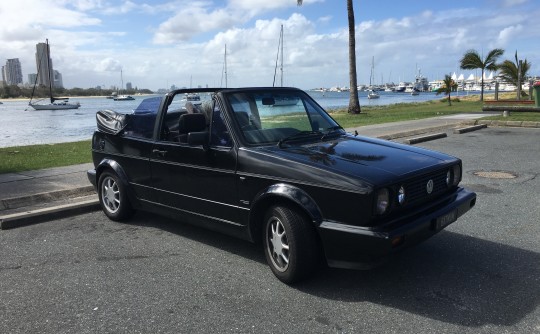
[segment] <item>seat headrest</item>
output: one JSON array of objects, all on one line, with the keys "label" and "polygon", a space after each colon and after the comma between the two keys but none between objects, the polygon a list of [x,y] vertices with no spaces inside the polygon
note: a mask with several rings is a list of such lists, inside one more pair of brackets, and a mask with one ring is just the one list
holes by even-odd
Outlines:
[{"label": "seat headrest", "polygon": [[179,123],[179,133],[183,133],[196,132],[204,131],[206,128],[206,118],[203,114],[199,114],[184,114],[180,116]]}]

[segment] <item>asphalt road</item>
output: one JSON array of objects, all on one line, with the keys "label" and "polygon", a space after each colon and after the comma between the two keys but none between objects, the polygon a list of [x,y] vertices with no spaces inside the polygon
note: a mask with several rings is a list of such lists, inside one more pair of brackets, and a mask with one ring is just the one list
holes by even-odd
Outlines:
[{"label": "asphalt road", "polygon": [[[129,225],[110,221],[100,212],[0,232],[0,333],[396,333],[540,333],[540,143],[540,129],[489,129],[445,138],[419,145],[453,154],[463,159],[465,172],[463,184],[478,192],[476,207],[435,237],[401,254],[382,267],[369,271],[322,269],[311,281],[292,287],[283,284],[272,275],[259,248],[249,243],[149,214],[137,214]],[[492,179],[510,174],[517,176],[512,179]],[[473,172],[481,172],[490,178],[477,176]]]}]

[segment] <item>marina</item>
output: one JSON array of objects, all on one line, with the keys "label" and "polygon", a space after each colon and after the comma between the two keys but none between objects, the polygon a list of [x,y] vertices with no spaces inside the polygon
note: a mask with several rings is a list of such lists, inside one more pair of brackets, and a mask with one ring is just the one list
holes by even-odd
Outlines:
[{"label": "marina", "polygon": [[[96,112],[100,110],[109,109],[124,113],[130,113],[148,96],[134,96],[134,100],[116,102],[104,97],[97,97],[77,98],[81,103],[80,108],[75,110],[44,110],[36,111],[28,105],[28,100],[3,100],[3,104],[0,104],[0,147],[21,146],[39,144],[49,144],[85,140],[89,140],[96,129]],[[359,92],[361,106],[371,106],[419,102],[440,99],[444,97],[431,92],[423,92],[416,96],[411,96],[410,94],[380,91],[378,99],[367,99],[368,92]],[[328,110],[347,107],[349,102],[349,91],[333,92],[307,91],[321,106]],[[462,96],[468,93],[461,92]]]}]

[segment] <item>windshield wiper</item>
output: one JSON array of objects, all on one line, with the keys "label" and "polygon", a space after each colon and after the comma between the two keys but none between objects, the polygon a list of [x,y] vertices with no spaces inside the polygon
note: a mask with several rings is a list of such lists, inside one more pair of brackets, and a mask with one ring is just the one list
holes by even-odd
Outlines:
[{"label": "windshield wiper", "polygon": [[331,135],[340,134],[341,134],[341,130],[343,130],[343,128],[341,126],[337,125],[338,126],[333,126],[326,129],[328,130],[325,134],[324,132],[323,136],[320,138],[322,142],[326,137],[327,137]]},{"label": "windshield wiper", "polygon": [[301,131],[286,137],[279,140],[278,145],[279,148],[283,148],[283,144],[288,141],[296,139],[299,139],[304,137],[319,136],[322,134],[320,131]]}]

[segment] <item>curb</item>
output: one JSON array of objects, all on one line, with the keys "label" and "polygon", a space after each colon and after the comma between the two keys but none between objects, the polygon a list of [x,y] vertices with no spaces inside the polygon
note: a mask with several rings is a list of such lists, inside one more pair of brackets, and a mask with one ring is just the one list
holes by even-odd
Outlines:
[{"label": "curb", "polygon": [[91,199],[79,202],[46,208],[0,216],[0,230],[13,228],[35,224],[54,219],[63,218],[88,212],[98,210],[100,209],[100,205],[98,199]]},{"label": "curb", "polygon": [[65,189],[42,193],[19,197],[15,198],[11,198],[0,200],[0,212],[3,210],[15,209],[28,206],[35,204],[63,199],[79,197],[87,195],[95,194],[95,190],[93,185],[86,186],[72,189]]},{"label": "curb", "polygon": [[456,126],[456,124],[450,124],[448,125],[438,126],[407,131],[399,132],[386,135],[383,135],[377,136],[377,138],[386,140],[390,140],[407,137],[415,136],[427,133],[430,133],[438,131],[443,131]]},{"label": "curb", "polygon": [[455,129],[453,133],[456,134],[461,134],[478,130],[483,128],[487,128],[487,125],[485,124],[479,124],[481,125],[476,125],[468,127],[463,128]]},{"label": "curb", "polygon": [[405,140],[404,143],[409,144],[409,145],[419,143],[437,139],[443,138],[447,137],[447,135],[444,131],[444,133],[437,133],[420,137],[413,138]]}]

